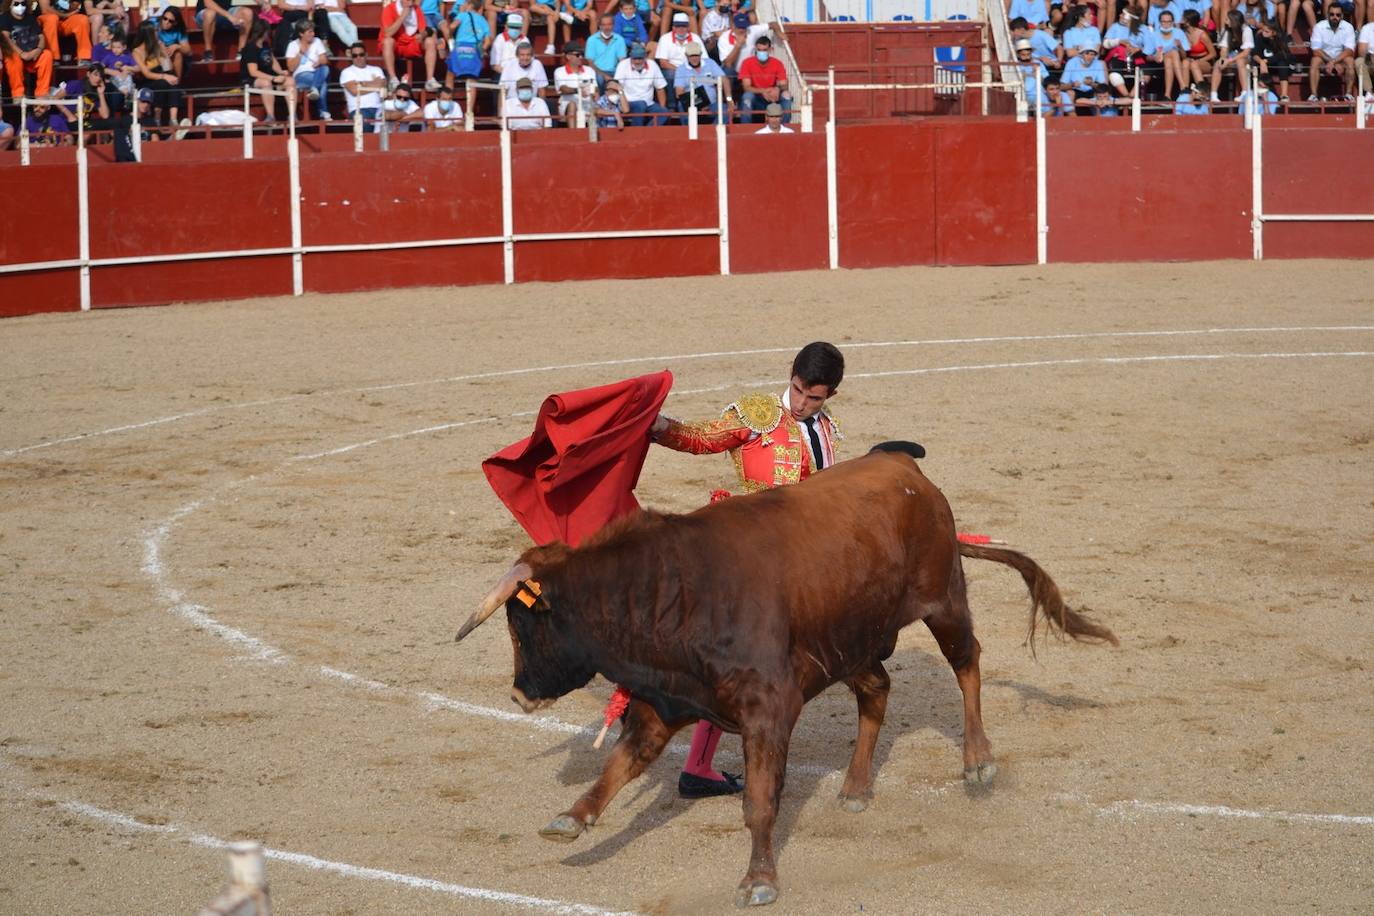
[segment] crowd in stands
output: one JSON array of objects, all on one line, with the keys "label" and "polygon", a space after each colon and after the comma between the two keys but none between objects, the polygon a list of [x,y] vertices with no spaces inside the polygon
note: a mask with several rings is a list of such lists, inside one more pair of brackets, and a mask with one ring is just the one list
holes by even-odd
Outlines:
[{"label": "crowd in stands", "polygon": [[[681,121],[692,106],[712,119],[719,104],[731,121],[762,122],[761,131],[786,132],[792,103],[785,67],[773,53],[770,28],[758,22],[752,0],[385,0],[374,43],[364,42],[344,0],[197,0],[195,9],[166,5],[140,23],[119,0],[0,0],[0,42],[10,99],[77,100],[78,105],[30,104],[27,125],[32,145],[70,144],[78,119],[87,131],[115,134],[117,158],[133,158],[129,138],[135,113],[143,139],[182,139],[192,127],[186,85],[198,65],[235,78],[215,55],[216,34],[236,36],[237,83],[218,86],[220,94],[254,88],[252,118],[271,122],[286,111],[289,96],[305,102],[297,117],[329,121],[337,114],[361,112],[370,130],[462,130],[466,111],[486,106],[511,129],[528,130],[575,124],[579,113],[602,127],[646,126]],[[235,105],[201,104],[197,123],[221,126],[243,125],[242,101]],[[478,100],[477,83],[498,85],[501,103]],[[0,150],[12,143],[14,130],[0,120]],[[343,111],[330,111],[331,90],[343,96]],[[194,52],[189,30],[200,29],[202,52]]]},{"label": "crowd in stands", "polygon": [[[1172,103],[1176,114],[1243,111],[1252,104],[1269,114],[1287,109],[1290,101],[1363,103],[1374,113],[1374,92],[1370,92],[1370,68],[1374,61],[1374,0],[1148,0],[1147,6],[1096,0],[1071,6],[1051,0],[1009,0],[1008,10],[1015,51],[1030,103],[1039,105],[1046,116],[1115,116],[1133,92],[1136,72],[1141,74],[1140,98]],[[1365,98],[1357,100],[1357,84],[1365,87]]]}]

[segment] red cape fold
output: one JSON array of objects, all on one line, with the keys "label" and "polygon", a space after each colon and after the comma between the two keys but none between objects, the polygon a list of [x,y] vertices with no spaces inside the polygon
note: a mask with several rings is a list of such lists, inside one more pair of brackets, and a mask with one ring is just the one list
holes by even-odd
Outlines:
[{"label": "red cape fold", "polygon": [[531,436],[506,447],[481,464],[491,487],[536,544],[559,540],[574,546],[612,520],[640,507],[633,494],[650,444],[649,431],[671,387],[672,373],[665,371],[598,387],[551,395],[542,404]]}]

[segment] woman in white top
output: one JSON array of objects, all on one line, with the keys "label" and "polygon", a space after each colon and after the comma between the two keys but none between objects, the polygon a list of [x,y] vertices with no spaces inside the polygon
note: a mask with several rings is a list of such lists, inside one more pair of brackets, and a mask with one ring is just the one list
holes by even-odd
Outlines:
[{"label": "woman in white top", "polygon": [[1242,75],[1254,46],[1253,32],[1249,26],[1245,25],[1244,16],[1239,10],[1233,9],[1227,14],[1225,27],[1218,32],[1218,56],[1211,73],[1211,101],[1215,102],[1219,101],[1219,88],[1224,74],[1229,71],[1235,74],[1238,83],[1236,95],[1240,94]]},{"label": "woman in white top", "polygon": [[319,120],[330,120],[331,116],[328,110],[327,97],[330,72],[328,51],[323,41],[317,36],[314,24],[309,18],[296,22],[294,30],[297,36],[286,48],[286,68],[291,71],[298,88],[307,89],[309,101],[314,102]]}]

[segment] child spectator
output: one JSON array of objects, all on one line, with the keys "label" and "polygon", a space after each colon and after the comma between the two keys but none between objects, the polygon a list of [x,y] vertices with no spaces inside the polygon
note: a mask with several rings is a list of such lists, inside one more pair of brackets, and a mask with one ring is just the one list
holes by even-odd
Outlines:
[{"label": "child spectator", "polygon": [[1119,116],[1120,112],[1112,96],[1111,89],[1106,83],[1097,83],[1093,89],[1093,105],[1086,111],[1080,110],[1080,114],[1088,114],[1101,117],[1110,117]]},{"label": "child spectator", "polygon": [[52,51],[55,59],[59,56],[59,36],[72,36],[76,43],[76,59],[81,60],[91,60],[92,34],[89,18],[82,12],[79,0],[38,0],[39,8],[38,19],[44,35],[47,47]]},{"label": "child spectator", "polygon": [[621,0],[619,11],[614,18],[614,31],[621,36],[627,46],[631,47],[637,43],[644,46],[648,51],[649,38],[644,22],[637,12],[635,0]]},{"label": "child spectator", "polygon": [[6,13],[0,17],[0,49],[13,100],[26,96],[25,85],[26,74],[34,74],[36,78],[35,97],[47,96],[51,86],[53,66],[53,52],[47,47],[42,28],[32,7],[23,0],[14,0],[5,7]]},{"label": "child spectator", "polygon": [[619,82],[612,78],[606,80],[603,92],[597,98],[595,104],[598,127],[614,127],[618,130],[623,131],[625,126],[624,117],[629,111],[628,103],[623,94]]},{"label": "child spectator", "polygon": [[440,90],[437,97],[424,107],[423,114],[427,130],[444,131],[454,131],[464,128],[463,108],[455,101],[452,87],[445,85]]},{"label": "child spectator", "polygon": [[382,104],[381,89],[386,87],[386,75],[378,66],[366,64],[366,46],[361,42],[354,42],[348,49],[350,64],[339,74],[339,82],[344,91],[346,107],[351,119],[360,107],[365,123],[365,129],[375,133],[378,129],[376,119]]},{"label": "child spectator", "polygon": [[117,28],[108,34],[108,39],[104,44],[96,46],[93,50],[93,60],[100,63],[105,67],[107,75],[122,93],[131,98],[134,93],[134,79],[139,71],[137,61],[128,50],[126,36],[122,29]]},{"label": "child spectator", "polygon": [[314,22],[309,19],[298,20],[295,26],[297,37],[288,44],[286,51],[286,66],[292,73],[297,87],[308,88],[307,100],[315,103],[318,119],[324,121],[331,120],[327,102],[328,86],[330,71],[328,51],[323,41],[317,36]]},{"label": "child spectator", "polygon": [[1074,106],[1071,93],[1061,87],[1060,78],[1052,74],[1044,79],[1044,96],[1043,111],[1045,117],[1060,117],[1072,114]]},{"label": "child spectator", "polygon": [[586,58],[596,72],[599,85],[604,86],[607,80],[612,78],[620,61],[628,57],[628,46],[622,36],[615,32],[614,26],[615,16],[604,12],[601,17],[599,30],[591,35],[586,44]]}]

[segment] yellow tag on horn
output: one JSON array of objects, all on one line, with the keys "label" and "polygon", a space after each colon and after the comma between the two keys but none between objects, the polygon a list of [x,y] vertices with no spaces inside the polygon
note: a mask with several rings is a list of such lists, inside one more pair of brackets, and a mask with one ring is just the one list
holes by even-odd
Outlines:
[{"label": "yellow tag on horn", "polygon": [[532,608],[542,593],[542,590],[538,582],[534,580],[527,580],[521,584],[521,588],[517,592],[516,596],[527,608]]}]

